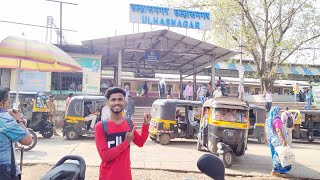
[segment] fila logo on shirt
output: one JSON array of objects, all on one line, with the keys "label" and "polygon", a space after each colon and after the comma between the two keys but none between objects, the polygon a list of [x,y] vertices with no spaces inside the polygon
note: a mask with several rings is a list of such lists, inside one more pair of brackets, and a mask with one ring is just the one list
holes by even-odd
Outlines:
[{"label": "fila logo on shirt", "polygon": [[107,142],[108,148],[113,148],[119,145],[124,141],[126,132],[121,132],[119,133],[108,134],[107,137]]}]

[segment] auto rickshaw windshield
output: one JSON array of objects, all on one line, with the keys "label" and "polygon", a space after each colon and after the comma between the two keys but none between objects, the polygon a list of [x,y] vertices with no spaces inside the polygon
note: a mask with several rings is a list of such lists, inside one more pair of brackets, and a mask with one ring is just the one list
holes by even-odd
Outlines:
[{"label": "auto rickshaw windshield", "polygon": [[226,121],[231,122],[237,122],[246,123],[248,120],[247,115],[248,117],[248,114],[246,110],[232,109],[221,108],[217,108],[211,113],[213,113],[212,117],[216,120]]}]

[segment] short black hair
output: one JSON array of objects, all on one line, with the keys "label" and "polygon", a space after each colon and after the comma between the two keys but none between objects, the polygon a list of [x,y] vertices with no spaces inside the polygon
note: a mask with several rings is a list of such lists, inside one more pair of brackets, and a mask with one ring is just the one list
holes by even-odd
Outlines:
[{"label": "short black hair", "polygon": [[289,109],[289,107],[286,107],[285,110],[288,111]]},{"label": "short black hair", "polygon": [[107,97],[105,98],[109,100],[110,96],[113,94],[119,93],[123,94],[124,97],[126,95],[125,91],[121,88],[117,87],[112,87],[110,88],[106,91],[105,97]]},{"label": "short black hair", "polygon": [[68,97],[72,97],[73,95],[73,93],[69,93]]},{"label": "short black hair", "polygon": [[9,96],[10,89],[6,87],[0,87],[0,102],[4,103],[5,102],[8,100]]}]

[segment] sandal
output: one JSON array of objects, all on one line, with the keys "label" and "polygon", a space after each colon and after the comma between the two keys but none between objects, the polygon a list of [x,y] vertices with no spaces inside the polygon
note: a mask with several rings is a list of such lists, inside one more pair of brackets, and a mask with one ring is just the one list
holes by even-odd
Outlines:
[{"label": "sandal", "polygon": [[277,177],[282,177],[280,178],[285,177],[283,175],[279,173],[272,170],[271,173],[272,176]]}]

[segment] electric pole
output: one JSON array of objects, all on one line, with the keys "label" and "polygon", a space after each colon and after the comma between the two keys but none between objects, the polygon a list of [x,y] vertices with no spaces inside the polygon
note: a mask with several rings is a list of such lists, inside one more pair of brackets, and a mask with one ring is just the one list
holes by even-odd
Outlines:
[{"label": "electric pole", "polygon": [[[62,36],[63,38],[62,33],[62,12],[63,4],[74,5],[78,5],[78,4],[66,2],[59,1],[53,0],[45,0],[47,1],[56,2],[54,3],[59,3],[60,5],[60,29],[59,33],[60,38],[59,43],[61,49],[62,47]],[[61,71],[59,74],[60,93],[61,94],[62,92],[62,82]]]}]

